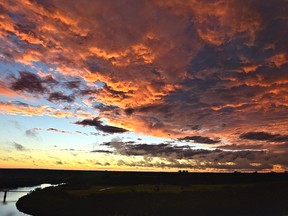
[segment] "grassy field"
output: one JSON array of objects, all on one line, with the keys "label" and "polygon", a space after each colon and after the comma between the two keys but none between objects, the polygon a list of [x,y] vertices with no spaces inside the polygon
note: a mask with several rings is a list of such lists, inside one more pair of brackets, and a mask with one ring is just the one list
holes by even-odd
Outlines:
[{"label": "grassy field", "polygon": [[172,185],[149,185],[142,184],[138,185],[115,186],[111,185],[97,185],[84,189],[72,189],[66,188],[68,189],[63,188],[63,191],[69,194],[77,196],[88,196],[94,194],[103,194],[126,193],[172,193],[195,192],[199,191],[204,192],[208,192],[239,189],[250,188],[252,189],[256,185],[252,184],[235,184],[231,185],[219,184],[211,184],[213,185],[205,184],[198,184],[186,186]]},{"label": "grassy field", "polygon": [[33,215],[95,215],[108,216],[121,215],[129,216],[134,215],[141,216],[200,215],[259,215],[283,216],[288,214],[288,174],[207,174],[191,173],[187,174],[169,173],[135,173],[107,172],[105,173],[97,173],[86,175],[77,175],[66,184],[55,188],[50,188],[36,191],[22,198],[17,202],[17,206],[20,210]]}]

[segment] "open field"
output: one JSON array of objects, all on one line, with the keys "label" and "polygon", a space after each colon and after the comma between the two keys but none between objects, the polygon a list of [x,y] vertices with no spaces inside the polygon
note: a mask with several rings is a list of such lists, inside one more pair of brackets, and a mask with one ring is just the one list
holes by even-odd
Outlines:
[{"label": "open field", "polygon": [[238,215],[286,215],[288,212],[287,199],[288,201],[288,174],[266,173],[257,174],[251,173],[160,173],[114,172],[72,171],[36,171],[30,170],[31,173],[36,172],[39,178],[42,174],[52,181],[56,175],[60,183],[64,181],[68,184],[53,188],[47,188],[43,190],[37,190],[22,198],[16,203],[19,210],[34,215],[144,215]]},{"label": "open field", "polygon": [[268,184],[270,183],[261,183],[263,184],[225,185],[220,185],[216,184],[208,185],[190,185],[185,187],[174,185],[134,185],[107,187],[107,185],[96,185],[84,189],[80,189],[68,185],[57,188],[50,188],[35,192],[19,200],[17,206],[20,210],[35,215],[137,215],[221,215],[285,215],[288,211],[287,203],[288,197],[287,183]]}]

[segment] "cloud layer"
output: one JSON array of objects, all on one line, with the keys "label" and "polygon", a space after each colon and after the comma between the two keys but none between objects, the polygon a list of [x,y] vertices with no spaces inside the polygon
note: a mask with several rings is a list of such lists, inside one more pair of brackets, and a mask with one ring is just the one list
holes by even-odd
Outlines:
[{"label": "cloud layer", "polygon": [[[29,115],[46,115],[58,117],[75,117],[82,119],[75,124],[94,127],[98,130],[109,134],[131,131],[144,134],[213,146],[229,146],[234,149],[250,145],[254,148],[264,141],[279,146],[287,143],[288,117],[288,19],[287,15],[288,2],[284,0],[272,1],[250,0],[244,2],[240,0],[191,0],[179,1],[175,0],[103,1],[81,1],[81,7],[78,1],[42,1],[16,0],[12,2],[4,0],[0,4],[0,29],[1,63],[10,65],[22,64],[25,70],[15,69],[0,75],[0,94],[8,99],[0,102],[0,112],[6,114]],[[37,106],[11,99],[16,97],[44,100]],[[263,148],[273,151],[274,147],[270,145]],[[165,152],[168,147],[162,147],[161,151]],[[27,135],[34,136],[28,130]],[[147,147],[141,146],[144,152]]]}]

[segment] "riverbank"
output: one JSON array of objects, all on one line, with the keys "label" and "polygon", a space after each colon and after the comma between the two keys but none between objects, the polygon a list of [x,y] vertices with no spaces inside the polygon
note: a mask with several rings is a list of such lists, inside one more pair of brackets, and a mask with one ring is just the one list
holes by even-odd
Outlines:
[{"label": "riverbank", "polygon": [[102,174],[96,178],[78,178],[79,181],[74,181],[56,188],[47,188],[43,190],[36,191],[19,199],[17,203],[17,208],[26,213],[34,215],[100,215],[104,216],[121,215],[158,216],[183,215],[265,215],[282,216],[288,214],[288,208],[287,204],[288,196],[288,176],[284,174],[197,174],[190,173],[188,174],[172,173],[117,173],[110,172]]},{"label": "riverbank", "polygon": [[0,206],[0,215],[3,216],[8,216],[25,215],[22,213],[20,213],[16,207],[16,203],[20,197],[24,196],[29,193],[29,192],[34,190],[37,188],[43,188],[53,186],[55,185],[47,184],[40,184],[42,185],[38,185],[30,187],[21,187],[10,190],[6,193],[6,199],[5,201],[3,200],[4,196],[5,193],[0,191],[0,196],[2,200],[1,199]]}]

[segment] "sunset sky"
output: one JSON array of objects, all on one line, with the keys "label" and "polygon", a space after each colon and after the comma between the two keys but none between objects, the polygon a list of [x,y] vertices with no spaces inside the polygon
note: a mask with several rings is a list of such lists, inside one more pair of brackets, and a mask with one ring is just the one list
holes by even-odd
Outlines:
[{"label": "sunset sky", "polygon": [[183,169],[191,171],[283,171],[288,169],[288,0],[135,0],[0,0],[0,168],[40,168],[63,169],[115,170],[172,171]]}]

